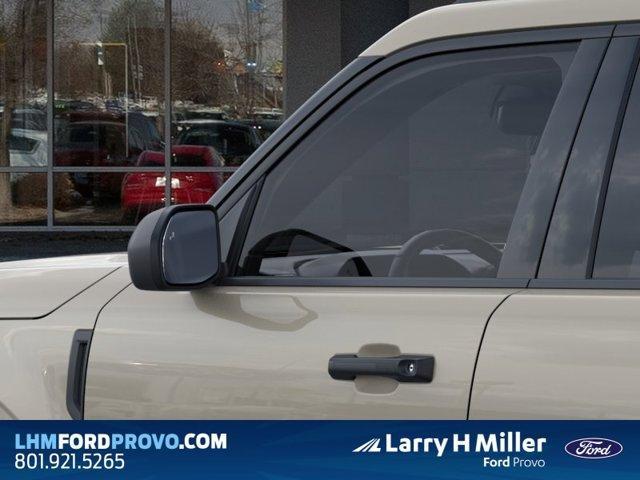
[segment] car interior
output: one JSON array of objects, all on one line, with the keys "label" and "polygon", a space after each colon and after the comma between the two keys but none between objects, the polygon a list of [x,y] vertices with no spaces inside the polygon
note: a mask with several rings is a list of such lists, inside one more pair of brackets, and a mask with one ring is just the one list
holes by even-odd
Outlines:
[{"label": "car interior", "polygon": [[346,276],[438,277],[497,277],[501,256],[531,163],[562,83],[564,67],[572,61],[573,49],[533,57],[512,55],[513,51],[475,62],[462,55],[451,60],[438,60],[399,67],[381,85],[371,84],[345,103],[335,121],[326,121],[314,131],[267,176],[244,247],[239,273],[245,275],[323,277]]}]

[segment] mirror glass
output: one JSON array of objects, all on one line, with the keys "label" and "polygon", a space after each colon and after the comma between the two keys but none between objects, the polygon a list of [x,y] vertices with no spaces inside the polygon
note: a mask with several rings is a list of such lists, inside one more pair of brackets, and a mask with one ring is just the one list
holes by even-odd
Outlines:
[{"label": "mirror glass", "polygon": [[175,213],[168,222],[163,238],[162,249],[163,256],[162,261],[164,278],[167,282],[174,285],[189,285],[198,284],[209,280],[216,276],[220,268],[218,237],[218,227],[215,214],[209,210],[197,210],[193,211],[180,211]]}]

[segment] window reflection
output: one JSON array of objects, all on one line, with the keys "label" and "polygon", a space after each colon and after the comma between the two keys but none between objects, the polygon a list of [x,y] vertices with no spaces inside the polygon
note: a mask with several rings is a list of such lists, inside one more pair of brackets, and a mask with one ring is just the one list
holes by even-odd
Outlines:
[{"label": "window reflection", "polygon": [[175,1],[173,3],[172,44],[172,95],[173,99],[172,134],[175,144],[208,146],[216,150],[223,158],[226,166],[236,167],[242,164],[253,152],[282,122],[282,0],[264,0],[252,2],[234,0],[210,1]]},{"label": "window reflection", "polygon": [[57,173],[54,177],[55,188],[61,193],[55,200],[55,223],[59,225],[132,225],[133,223],[122,214],[120,191],[125,175],[124,173],[106,173],[74,172],[72,173]]},{"label": "window reflection", "polygon": [[172,191],[172,203],[178,204],[193,203],[204,203],[214,194],[224,181],[225,178],[222,172],[183,172],[182,171],[172,173],[171,181]]},{"label": "window reflection", "polygon": [[[126,223],[136,223],[148,213],[166,204],[166,192],[167,178],[164,171],[154,172],[136,172],[128,173],[123,177],[121,205]],[[223,173],[202,171],[187,173],[180,171],[173,171],[171,175],[171,204],[196,203],[205,203],[214,194],[224,181]],[[223,160],[214,149],[206,146],[198,146],[186,145],[172,148],[171,165],[175,167],[204,168],[218,168],[224,166]],[[160,152],[146,152],[140,155],[138,165],[142,167],[157,167],[161,168],[164,164],[164,157]]]},{"label": "window reflection", "polygon": [[66,113],[56,117],[56,138],[54,159],[57,166],[91,166],[102,167],[135,165],[140,154],[145,151],[153,151],[162,152],[162,141],[157,128],[153,121],[140,112],[131,112],[127,114],[114,112],[89,111]]},{"label": "window reflection", "polygon": [[291,150],[273,170],[267,173],[245,242],[240,271],[243,275],[318,277],[497,277],[514,216],[542,135],[576,51],[575,42],[451,53],[410,61],[384,74],[357,92]]},{"label": "window reflection", "polygon": [[104,167],[135,165],[138,157],[144,150],[161,151],[163,147],[161,134],[164,84],[163,52],[164,48],[164,3],[159,0],[117,0],[57,0],[55,4],[55,144],[54,163],[58,166],[81,166]]},{"label": "window reflection", "polygon": [[[229,177],[283,121],[282,34],[282,0],[172,0],[172,52],[167,52],[165,42],[166,1],[158,0],[53,0],[53,18],[47,18],[49,0],[0,0],[0,170],[0,224],[47,225],[47,198],[53,198],[53,225],[132,226],[152,210],[172,203],[206,202]],[[171,58],[172,117],[170,130],[165,132],[165,59]],[[47,85],[47,32],[53,22],[53,84]],[[53,195],[47,196],[47,162],[53,163]],[[53,89],[52,111],[47,111],[47,87]],[[167,166],[172,172],[169,186],[165,177],[165,158],[172,158]],[[164,151],[167,139],[173,146],[169,155]],[[31,174],[28,169],[42,169],[43,174]],[[54,142],[50,159],[49,142]]]},{"label": "window reflection", "polygon": [[24,162],[44,167],[46,157],[31,161],[19,153],[27,150],[25,145],[39,141],[46,142],[46,2],[42,0],[0,0],[0,166],[24,166]]},{"label": "window reflection", "polygon": [[222,156],[227,166],[239,166],[249,157],[263,140],[255,127],[241,122],[206,120],[195,122],[180,122],[180,133],[175,141],[176,145],[206,146],[211,147]]},{"label": "window reflection", "polygon": [[[9,186],[7,202],[0,209],[0,226],[39,226],[46,225],[47,179],[47,174],[25,173],[0,173],[1,181],[7,182]],[[55,191],[55,196],[59,193]]]}]

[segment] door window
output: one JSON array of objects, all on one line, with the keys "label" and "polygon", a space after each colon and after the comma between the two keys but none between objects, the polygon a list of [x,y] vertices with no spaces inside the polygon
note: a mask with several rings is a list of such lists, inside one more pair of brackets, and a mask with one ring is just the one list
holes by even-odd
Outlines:
[{"label": "door window", "polygon": [[612,169],[605,203],[594,265],[593,278],[608,279],[640,278],[640,136],[637,132],[640,128],[640,81],[636,80],[632,90]]},{"label": "door window", "polygon": [[496,277],[515,212],[540,139],[577,48],[576,42],[474,51],[435,56],[407,63],[376,79],[343,104],[293,149],[267,177],[247,235],[239,267],[240,275],[323,277],[345,276],[404,277]]}]

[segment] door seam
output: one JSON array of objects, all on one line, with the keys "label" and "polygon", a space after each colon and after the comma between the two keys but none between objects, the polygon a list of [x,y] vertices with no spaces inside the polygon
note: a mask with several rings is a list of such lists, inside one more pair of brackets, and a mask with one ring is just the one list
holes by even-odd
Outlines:
[{"label": "door seam", "polygon": [[519,290],[509,294],[505,296],[491,312],[488,317],[486,321],[481,335],[473,368],[469,392],[468,400],[467,405],[466,420],[469,420],[473,389],[480,355],[486,332],[489,324],[492,318],[499,308],[512,296],[525,291],[526,290]]}]

